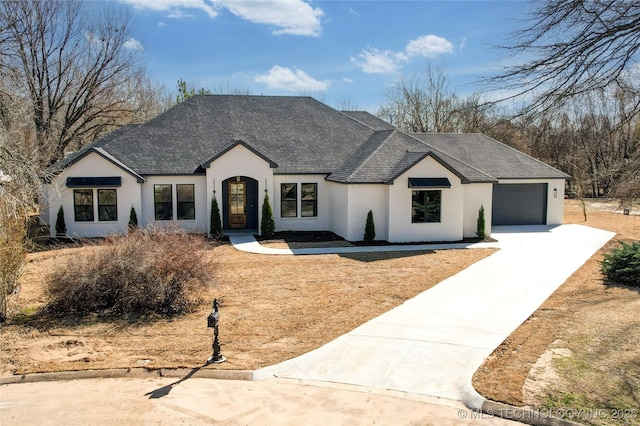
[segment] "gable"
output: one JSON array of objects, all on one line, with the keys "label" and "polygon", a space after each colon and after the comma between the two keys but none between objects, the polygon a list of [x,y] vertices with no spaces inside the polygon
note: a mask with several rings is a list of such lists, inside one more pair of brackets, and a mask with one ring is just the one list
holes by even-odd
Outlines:
[{"label": "gable", "polygon": [[[271,160],[266,156],[243,141],[236,141],[228,147],[215,155],[215,156],[205,162],[200,166],[203,168],[208,168],[211,164],[231,151],[238,149],[237,151],[247,151],[257,157],[268,163],[270,168],[278,168],[278,164]],[[247,154],[239,154],[242,155],[249,155]]]},{"label": "gable", "polygon": [[343,183],[377,183],[392,184],[397,177],[429,156],[433,158],[450,171],[460,178],[463,183],[497,182],[496,179],[471,166],[451,157],[439,150],[428,146],[409,135],[394,129],[390,131],[380,131],[373,134],[352,157],[335,172],[329,176],[328,180]]},{"label": "gable", "polygon": [[202,166],[214,171],[217,176],[254,176],[259,172],[266,176],[272,176],[274,168],[278,166],[257,152],[249,146],[243,143],[236,143],[230,148],[206,163]]},{"label": "gable", "polygon": [[81,177],[85,178],[118,176],[124,173],[136,179],[137,183],[142,183],[147,180],[135,172],[121,162],[99,148],[95,148],[84,151],[81,155],[76,156],[69,162],[64,171],[64,174],[67,178],[72,177]]}]

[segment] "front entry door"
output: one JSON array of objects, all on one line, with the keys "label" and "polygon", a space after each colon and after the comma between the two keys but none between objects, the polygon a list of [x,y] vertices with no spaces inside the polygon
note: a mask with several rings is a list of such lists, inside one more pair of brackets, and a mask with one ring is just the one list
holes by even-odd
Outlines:
[{"label": "front entry door", "polygon": [[229,199],[229,224],[230,228],[246,228],[246,222],[247,218],[246,213],[246,181],[230,181],[228,189]]}]

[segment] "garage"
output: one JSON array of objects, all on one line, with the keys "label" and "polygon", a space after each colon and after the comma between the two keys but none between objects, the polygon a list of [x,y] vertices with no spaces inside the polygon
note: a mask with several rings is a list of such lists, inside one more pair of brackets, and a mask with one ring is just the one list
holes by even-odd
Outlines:
[{"label": "garage", "polygon": [[494,184],[493,189],[492,214],[492,226],[511,225],[523,225],[546,224],[547,214],[547,196],[548,184],[544,183],[538,184]]}]

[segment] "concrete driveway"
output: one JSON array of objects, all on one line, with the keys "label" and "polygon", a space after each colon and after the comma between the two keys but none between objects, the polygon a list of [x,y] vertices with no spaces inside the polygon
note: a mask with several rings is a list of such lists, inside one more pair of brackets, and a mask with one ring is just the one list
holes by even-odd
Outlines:
[{"label": "concrete driveway", "polygon": [[314,351],[277,365],[257,370],[252,377],[259,382],[200,379],[101,379],[5,385],[0,386],[0,419],[3,424],[212,424],[414,424],[437,425],[477,424],[510,424],[506,421],[465,409],[480,409],[484,400],[471,387],[472,375],[487,356],[574,272],[615,234],[578,225],[565,225],[557,227],[508,227],[495,229],[493,233],[501,250],[412,299]]},{"label": "concrete driveway", "polygon": [[493,230],[492,236],[499,241],[499,251],[390,311],[313,351],[291,360],[255,371],[253,379],[290,378],[357,385],[462,401],[470,408],[480,409],[484,400],[471,386],[472,375],[497,346],[537,309],[569,276],[616,234],[579,225],[554,226],[501,227]]}]

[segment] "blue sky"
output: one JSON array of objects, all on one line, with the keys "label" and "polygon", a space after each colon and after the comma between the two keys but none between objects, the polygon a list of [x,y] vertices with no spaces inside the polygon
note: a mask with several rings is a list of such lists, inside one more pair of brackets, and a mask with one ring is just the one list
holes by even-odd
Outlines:
[{"label": "blue sky", "polygon": [[473,83],[505,62],[504,53],[494,49],[494,45],[507,42],[513,30],[522,26],[531,3],[522,0],[414,1],[367,0],[357,1],[250,0],[118,0],[131,11],[135,31],[128,47],[142,50],[150,77],[174,90],[178,79],[216,91],[221,88],[244,89],[254,94],[277,95],[309,94],[333,106],[348,103],[352,106],[373,112],[385,102],[385,94],[403,75],[409,77],[425,69],[429,61],[443,67],[451,88],[458,95],[465,96],[482,89]]}]

